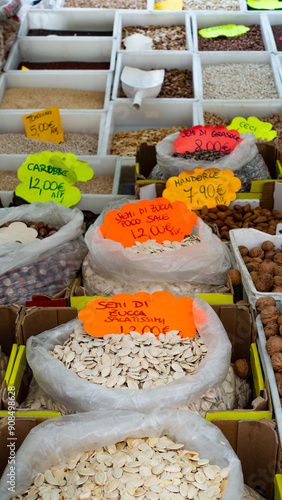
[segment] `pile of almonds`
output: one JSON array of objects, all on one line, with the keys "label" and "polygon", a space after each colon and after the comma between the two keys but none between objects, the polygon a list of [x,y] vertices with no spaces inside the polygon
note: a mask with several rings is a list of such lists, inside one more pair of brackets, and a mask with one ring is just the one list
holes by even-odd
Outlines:
[{"label": "pile of almonds", "polygon": [[262,297],[257,300],[255,305],[258,313],[260,313],[260,317],[264,328],[264,332],[267,340],[265,346],[268,353],[271,358],[271,363],[275,373],[275,377],[280,398],[281,403],[282,405],[282,315],[278,307],[276,307],[276,300],[272,297]]},{"label": "pile of almonds", "polygon": [[201,210],[196,211],[197,215],[205,221],[203,222],[216,224],[218,228],[220,237],[222,241],[229,241],[229,229],[248,228],[253,228],[272,235],[276,235],[276,227],[278,223],[282,221],[282,215],[276,210],[270,211],[259,206],[252,210],[249,203],[244,206],[237,204],[231,209],[224,205],[218,205],[214,208],[209,209],[204,205]]},{"label": "pile of almonds", "polygon": [[242,245],[238,247],[243,260],[249,272],[256,289],[261,292],[282,293],[282,249],[275,249],[274,244],[270,241],[264,241],[260,247],[254,247],[249,250],[246,246]]}]

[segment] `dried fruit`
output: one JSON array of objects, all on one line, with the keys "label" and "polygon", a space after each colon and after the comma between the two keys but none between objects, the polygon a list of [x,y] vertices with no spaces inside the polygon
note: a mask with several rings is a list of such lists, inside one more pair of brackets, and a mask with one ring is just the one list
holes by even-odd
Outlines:
[{"label": "dried fruit", "polygon": [[247,359],[243,358],[236,360],[235,364],[234,365],[234,369],[237,376],[244,379],[248,378],[251,374],[251,369]]},{"label": "dried fruit", "polygon": [[273,285],[273,279],[272,275],[268,273],[264,273],[259,275],[257,280],[256,281],[256,288],[258,291],[265,292],[269,292]]},{"label": "dried fruit", "polygon": [[277,319],[280,315],[280,311],[277,307],[271,306],[265,307],[267,308],[262,309],[260,316],[261,316],[261,320],[264,326],[270,322],[276,322]]},{"label": "dried fruit", "polygon": [[[276,302],[274,298],[272,297],[262,297],[258,299],[257,300],[255,304],[256,310],[260,313],[262,310],[263,309],[269,306],[273,306],[274,307],[276,306]],[[282,314],[281,316],[281,325],[282,323]]]},{"label": "dried fruit", "polygon": [[266,349],[270,357],[271,356],[277,352],[282,352],[282,337],[277,335],[273,336],[272,336],[267,340],[266,345]]}]

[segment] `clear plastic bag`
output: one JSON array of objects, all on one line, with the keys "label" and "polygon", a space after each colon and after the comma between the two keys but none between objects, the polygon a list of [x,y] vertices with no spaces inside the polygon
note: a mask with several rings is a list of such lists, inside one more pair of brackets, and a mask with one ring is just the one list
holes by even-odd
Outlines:
[{"label": "clear plastic bag", "polygon": [[226,274],[231,267],[231,256],[229,250],[203,221],[199,217],[197,225],[193,229],[193,234],[198,234],[201,241],[191,246],[183,247],[173,251],[156,254],[135,254],[125,249],[122,244],[109,239],[103,238],[100,228],[108,211],[120,208],[129,201],[126,199],[107,205],[95,222],[88,230],[85,236],[85,241],[89,250],[87,259],[92,271],[104,278],[125,281],[132,280],[142,282],[157,282],[161,283],[183,281],[193,281],[201,283],[220,285],[226,283]]},{"label": "clear plastic bag", "polygon": [[245,485],[244,486],[244,495],[243,500],[266,500],[261,495],[251,488],[249,486]]},{"label": "clear plastic bag", "polygon": [[23,411],[46,411],[46,410],[55,412],[59,412],[63,415],[66,415],[74,413],[72,410],[68,409],[63,405],[56,402],[45,393],[33,378],[29,387],[29,391],[27,396],[25,400],[18,407]]},{"label": "clear plastic bag", "polygon": [[87,251],[82,235],[83,214],[80,210],[67,208],[52,202],[36,203],[9,208],[0,209],[0,225],[13,221],[30,221],[50,223],[61,228],[51,237],[41,240],[37,239],[26,245],[16,242],[11,242],[0,246],[0,302],[3,304],[15,302],[22,304],[34,293],[39,292],[52,295],[71,283],[80,268]]},{"label": "clear plastic bag", "polygon": [[236,172],[252,160],[253,160],[258,153],[258,149],[256,145],[256,138],[252,133],[244,134],[240,134],[243,141],[237,145],[233,151],[227,155],[215,161],[197,161],[193,159],[187,159],[174,157],[172,156],[176,151],[174,147],[174,141],[179,136],[179,132],[168,136],[156,145],[156,157],[160,170],[164,175],[166,179],[172,176],[177,176],[182,172],[186,170],[193,170],[196,168],[208,168],[229,169]]},{"label": "clear plastic bag", "polygon": [[55,400],[74,410],[83,412],[95,409],[128,409],[137,411],[152,412],[156,408],[160,409],[169,408],[177,408],[182,405],[191,403],[199,398],[210,388],[221,386],[226,376],[230,365],[231,349],[231,344],[221,322],[216,314],[206,302],[196,296],[193,303],[193,311],[196,327],[203,340],[208,348],[208,352],[193,375],[187,375],[164,386],[153,389],[124,389],[116,388],[110,389],[79,378],[77,374],[68,369],[48,352],[58,345],[62,345],[74,331],[75,325],[81,321],[77,319],[34,337],[29,338],[27,344],[27,360],[33,371],[34,377],[43,390]]},{"label": "clear plastic bag", "polygon": [[217,427],[201,418],[186,411],[167,410],[157,411],[151,414],[136,413],[128,411],[102,412],[93,412],[82,414],[65,416],[57,419],[50,419],[32,429],[22,445],[16,455],[16,489],[15,493],[7,491],[9,467],[5,469],[0,484],[0,494],[1,500],[9,500],[16,494],[23,493],[32,483],[38,473],[43,473],[52,466],[70,460],[79,453],[92,450],[122,441],[129,437],[150,437],[166,435],[177,442],[184,443],[186,449],[200,453],[200,457],[209,459],[211,464],[215,464],[221,467],[229,466],[231,470],[221,500],[241,500],[243,496],[243,476],[240,462],[227,440]]}]

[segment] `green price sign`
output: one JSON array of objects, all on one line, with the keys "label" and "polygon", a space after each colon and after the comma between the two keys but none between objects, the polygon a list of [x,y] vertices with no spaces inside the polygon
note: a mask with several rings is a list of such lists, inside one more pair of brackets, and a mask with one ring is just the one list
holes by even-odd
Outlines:
[{"label": "green price sign", "polygon": [[249,31],[251,29],[243,25],[228,24],[230,25],[225,25],[212,27],[204,29],[199,30],[199,34],[204,38],[216,38],[221,36],[232,37],[241,35]]}]

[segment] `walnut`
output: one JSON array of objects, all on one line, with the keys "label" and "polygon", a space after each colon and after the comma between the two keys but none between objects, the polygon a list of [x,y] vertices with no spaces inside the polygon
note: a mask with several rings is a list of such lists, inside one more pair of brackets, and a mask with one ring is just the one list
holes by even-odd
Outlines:
[{"label": "walnut", "polygon": [[244,256],[243,259],[244,263],[247,264],[252,261],[252,258],[248,256]]},{"label": "walnut", "polygon": [[280,251],[279,253],[275,253],[277,254],[275,255],[273,260],[275,260],[273,261],[279,265],[282,265],[282,254]]},{"label": "walnut", "polygon": [[271,274],[267,273],[264,273],[259,275],[257,280],[256,281],[256,289],[261,292],[269,292],[273,285],[273,278]]},{"label": "walnut", "polygon": [[281,374],[277,372],[276,371],[274,375],[275,377],[276,383],[281,383],[282,381],[282,374]]},{"label": "walnut", "polygon": [[271,358],[271,363],[274,370],[280,373],[282,373],[282,353],[278,352],[280,353],[275,353]]},{"label": "walnut", "polygon": [[250,275],[254,284],[255,284],[258,277],[258,272],[256,271],[252,271],[251,273],[250,271]]},{"label": "walnut", "polygon": [[252,247],[254,248],[250,249],[249,254],[250,257],[255,258],[255,257],[264,258],[264,252],[261,248],[257,247]]},{"label": "walnut", "polygon": [[265,261],[261,263],[258,269],[259,274],[263,274],[265,273],[273,275],[274,267],[275,267],[275,263],[271,262],[265,262]]},{"label": "walnut", "polygon": [[259,272],[258,271],[260,264],[261,263],[255,262],[253,260],[247,264],[246,265],[247,268],[249,272],[250,273],[254,271],[255,271]]},{"label": "walnut", "polygon": [[273,274],[276,276],[282,276],[282,267],[277,265],[276,265],[273,270]]},{"label": "walnut", "polygon": [[241,275],[239,270],[235,269],[228,270],[227,277],[230,277],[231,281],[233,286],[237,286],[241,285]]},{"label": "walnut", "polygon": [[268,324],[264,327],[264,331],[266,339],[268,339],[271,337],[279,334],[279,328],[276,322],[274,320],[273,322],[266,323]]},{"label": "walnut", "polygon": [[270,251],[274,249],[274,245],[271,241],[267,240],[268,241],[264,241],[261,246],[261,249],[266,252],[266,251]]},{"label": "walnut", "polygon": [[280,310],[276,307],[273,306],[269,306],[263,309],[262,309],[260,314],[263,325],[267,325],[270,322],[276,322],[277,319],[280,315]]},{"label": "walnut", "polygon": [[282,286],[282,276],[275,276],[273,280],[273,285],[277,287],[277,286],[280,287]]},{"label": "walnut", "polygon": [[242,257],[247,256],[249,252],[248,248],[242,245],[241,244],[238,248]]},{"label": "walnut", "polygon": [[273,288],[271,292],[274,293],[282,293],[282,288],[281,286],[277,286]]},{"label": "walnut", "polygon": [[278,325],[281,326],[282,324],[282,315],[281,313],[277,320]]},{"label": "walnut", "polygon": [[278,352],[282,352],[282,337],[277,335],[273,336],[271,336],[267,341],[265,346],[266,348],[267,353],[271,356],[275,353]]},{"label": "walnut", "polygon": [[[255,304],[256,310],[260,313],[262,310],[263,309],[269,306],[273,306],[274,307],[276,306],[276,302],[274,298],[272,297],[262,297],[258,299],[257,300]],[[281,318],[282,320],[282,316],[281,314]],[[282,325],[282,322],[281,323]]]},{"label": "walnut", "polygon": [[250,305],[247,301],[243,300],[239,300],[241,301],[237,301],[236,304],[237,305],[249,307]]},{"label": "walnut", "polygon": [[269,252],[265,252],[265,259],[268,259],[273,260],[274,257],[276,253],[274,252],[276,251],[267,251]]},{"label": "walnut", "polygon": [[243,358],[236,360],[236,361],[234,365],[234,370],[237,376],[238,376],[243,379],[250,377],[251,373],[251,369],[249,364],[247,360],[244,358]]}]

